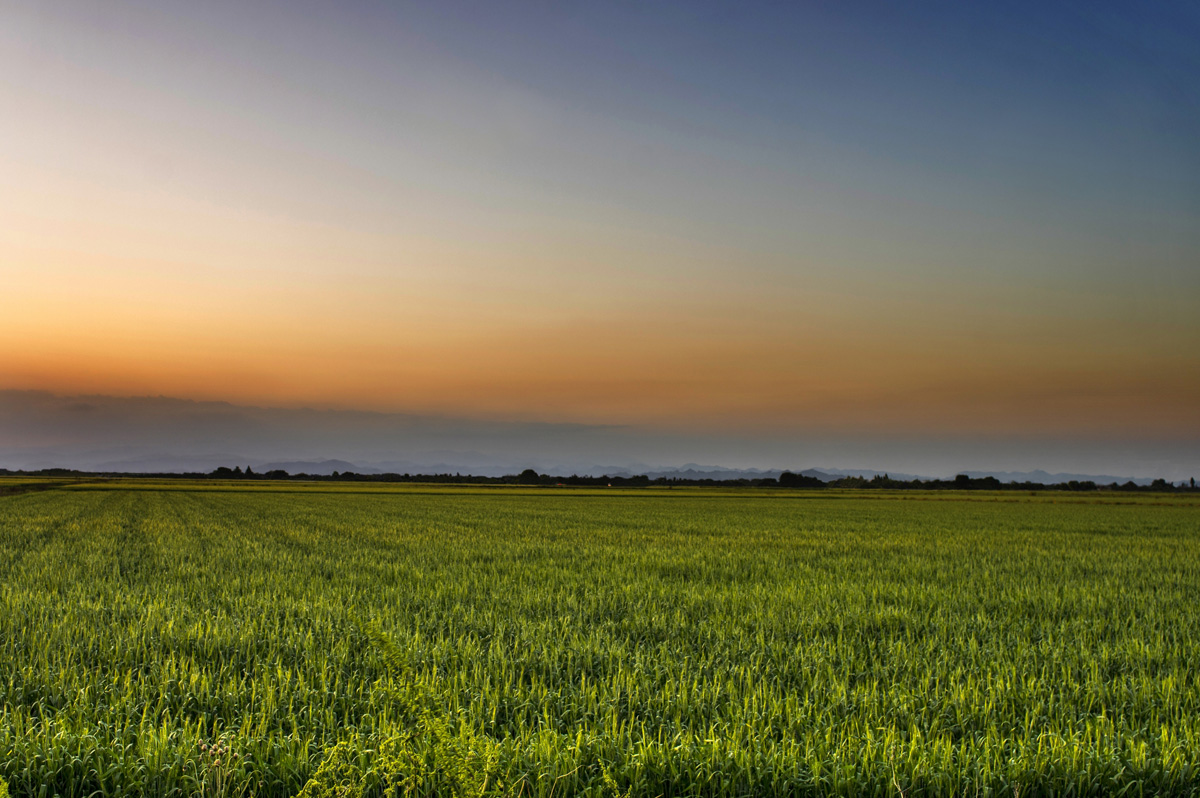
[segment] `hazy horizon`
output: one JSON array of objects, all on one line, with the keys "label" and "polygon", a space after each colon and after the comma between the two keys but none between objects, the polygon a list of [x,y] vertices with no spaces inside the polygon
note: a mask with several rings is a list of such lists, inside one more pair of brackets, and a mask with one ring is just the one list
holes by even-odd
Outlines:
[{"label": "hazy horizon", "polygon": [[271,408],[163,397],[61,396],[42,391],[0,390],[0,467],[16,470],[56,467],[112,471],[208,471],[217,467],[341,460],[358,465],[413,472],[431,468],[495,475],[529,467],[554,473],[600,472],[596,469],[662,470],[694,464],[735,469],[812,469],[868,470],[946,478],[963,471],[1064,473],[1185,480],[1200,472],[1196,441],[1161,441],[1155,446],[1128,440],[1095,441],[1028,439],[834,437],[817,432],[791,437],[669,433],[631,426],[539,423],[311,408]]},{"label": "hazy horizon", "polygon": [[[0,27],[0,279],[0,389],[102,398],[113,415],[104,436],[58,410],[33,427],[10,393],[0,425],[0,452],[82,450],[71,430],[113,446],[172,449],[188,436],[163,419],[158,440],[126,418],[136,396],[278,408],[255,415],[255,446],[338,457],[367,432],[346,420],[378,412],[398,447],[423,438],[422,425],[489,457],[504,444],[521,456],[584,461],[594,452],[632,462],[864,467],[939,474],[978,467],[1190,478],[1200,468],[1200,12],[1194,4],[1059,3],[847,5],[433,3],[16,3],[7,4]],[[303,406],[326,408],[316,432],[290,422]]]}]

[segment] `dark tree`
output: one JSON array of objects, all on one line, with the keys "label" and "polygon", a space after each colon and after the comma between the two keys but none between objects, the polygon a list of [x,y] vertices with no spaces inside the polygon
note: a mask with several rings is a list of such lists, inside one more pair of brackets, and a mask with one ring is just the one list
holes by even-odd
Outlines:
[{"label": "dark tree", "polygon": [[798,474],[788,471],[783,471],[777,481],[780,488],[816,488],[825,487],[826,483],[815,477]]}]

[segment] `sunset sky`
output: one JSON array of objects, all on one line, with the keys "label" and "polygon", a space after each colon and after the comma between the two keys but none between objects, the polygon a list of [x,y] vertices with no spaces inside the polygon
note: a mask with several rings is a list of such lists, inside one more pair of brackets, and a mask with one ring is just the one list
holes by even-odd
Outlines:
[{"label": "sunset sky", "polygon": [[163,396],[268,407],[353,409],[499,422],[582,423],[720,445],[695,455],[805,466],[806,445],[847,466],[886,461],[911,470],[1023,463],[1181,477],[1200,465],[1200,5],[1181,3],[691,3],[9,2],[0,8],[0,387],[64,395]]}]

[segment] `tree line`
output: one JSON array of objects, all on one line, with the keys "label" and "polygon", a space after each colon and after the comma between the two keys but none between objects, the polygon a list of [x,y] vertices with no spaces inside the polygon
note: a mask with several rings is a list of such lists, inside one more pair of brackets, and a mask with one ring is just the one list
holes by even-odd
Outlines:
[{"label": "tree line", "polygon": [[1195,479],[1178,486],[1161,478],[1148,485],[1140,485],[1135,482],[1098,484],[1093,481],[1072,481],[1060,483],[1003,482],[992,476],[975,478],[961,473],[951,480],[897,480],[885,474],[870,478],[847,476],[829,481],[785,470],[779,477],[721,479],[699,478],[604,475],[599,476],[555,475],[540,473],[533,469],[527,469],[518,474],[496,477],[448,473],[436,474],[364,474],[348,471],[325,475],[291,474],[279,469],[256,474],[248,465],[244,471],[240,468],[218,468],[206,476],[227,479],[277,479],[331,481],[435,483],[586,487],[754,487],[767,488],[929,490],[1098,491],[1175,492],[1196,490]]},{"label": "tree line", "polygon": [[779,477],[721,479],[608,475],[592,476],[542,474],[531,468],[516,474],[494,477],[456,473],[418,474],[402,473],[363,474],[350,471],[322,474],[292,473],[279,469],[256,473],[251,466],[222,467],[207,473],[135,473],[91,472],[60,468],[32,470],[11,470],[0,467],[0,475],[16,476],[89,478],[138,477],[169,479],[269,480],[398,483],[513,485],[552,487],[740,487],[806,489],[951,490],[1025,491],[1065,491],[1196,492],[1197,488],[1195,478],[1177,485],[1159,477],[1149,485],[1140,485],[1133,482],[1098,484],[1093,481],[1073,481],[1058,483],[1020,482],[1002,482],[993,476],[973,478],[961,473],[951,480],[897,480],[885,474],[872,477],[846,476],[829,481],[790,471],[783,471]]}]

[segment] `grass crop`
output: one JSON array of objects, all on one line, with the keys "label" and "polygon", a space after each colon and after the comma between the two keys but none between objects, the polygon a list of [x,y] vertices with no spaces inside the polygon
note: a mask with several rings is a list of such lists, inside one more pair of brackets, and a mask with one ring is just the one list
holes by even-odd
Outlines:
[{"label": "grass crop", "polygon": [[681,490],[643,491],[404,488],[118,482],[0,496],[0,775],[14,796],[253,795],[769,796],[780,795],[1196,795],[1200,791],[1200,506],[1174,497],[872,494]]}]

